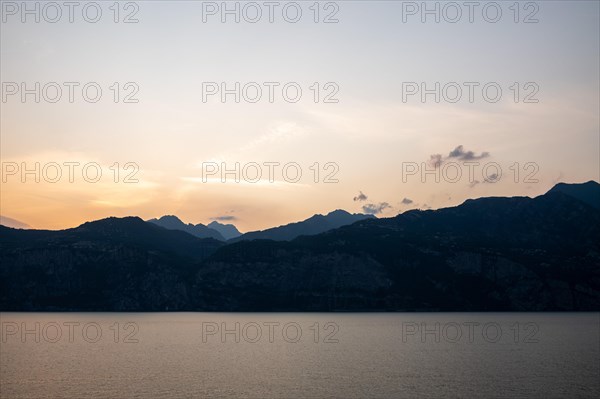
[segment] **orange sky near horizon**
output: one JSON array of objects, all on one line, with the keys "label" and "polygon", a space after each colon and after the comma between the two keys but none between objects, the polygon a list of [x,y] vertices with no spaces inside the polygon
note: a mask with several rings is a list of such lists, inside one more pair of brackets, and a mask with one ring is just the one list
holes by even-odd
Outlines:
[{"label": "orange sky near horizon", "polygon": [[[110,216],[138,216],[146,220],[172,213],[187,223],[231,222],[244,232],[281,225],[339,209],[387,218],[410,209],[434,209],[461,204],[465,199],[489,196],[536,196],[547,192],[556,182],[600,181],[600,55],[600,5],[596,2],[541,2],[537,23],[515,22],[508,7],[500,21],[421,22],[419,16],[403,19],[401,2],[340,2],[336,23],[315,22],[309,8],[300,22],[224,23],[212,16],[204,23],[201,2],[140,2],[136,23],[115,23],[108,7],[100,22],[24,22],[9,14],[1,25],[0,54],[2,97],[0,104],[0,156],[1,160],[0,215],[39,229],[63,229]],[[496,102],[487,99],[498,87],[501,92]],[[477,82],[471,102],[468,82]],[[463,92],[458,101],[451,101],[457,87]]]}]

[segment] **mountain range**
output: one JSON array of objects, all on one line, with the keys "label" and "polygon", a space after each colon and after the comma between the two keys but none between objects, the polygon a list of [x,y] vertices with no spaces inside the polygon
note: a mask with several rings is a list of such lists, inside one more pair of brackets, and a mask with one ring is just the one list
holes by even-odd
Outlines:
[{"label": "mountain range", "polygon": [[163,228],[135,217],[104,219],[62,231],[22,230],[0,226],[0,310],[155,311],[175,310],[183,311],[600,311],[600,185],[594,181],[582,184],[559,184],[543,195],[536,197],[496,197],[468,200],[459,206],[435,210],[412,210],[391,218],[364,218],[353,223],[312,235],[303,234],[287,241],[257,238],[225,243],[214,238],[200,238],[182,231]]},{"label": "mountain range", "polygon": [[150,219],[148,222],[162,227],[166,229],[183,231],[199,238],[213,238],[218,240],[225,241],[224,237],[218,230],[200,223],[195,225],[190,223],[186,224],[180,220],[177,216],[171,215],[166,215],[156,219]]},{"label": "mountain range", "polygon": [[167,215],[163,216],[158,219],[151,219],[147,221],[170,230],[177,230],[186,232],[198,238],[212,238],[223,241],[228,241],[232,242],[245,240],[268,239],[279,241],[289,241],[303,235],[315,235],[336,228],[351,224],[357,221],[369,218],[374,218],[374,215],[360,214],[352,214],[343,210],[336,210],[325,215],[317,214],[305,220],[260,231],[255,231],[242,234],[233,224],[224,224],[214,221],[207,225],[199,224],[186,224],[177,217],[172,215]]},{"label": "mountain range", "polygon": [[362,214],[352,214],[343,210],[336,210],[325,215],[317,214],[303,221],[280,226],[260,231],[249,232],[231,240],[233,242],[245,240],[249,240],[266,239],[278,241],[290,241],[300,236],[307,235],[315,235],[330,230],[351,224],[357,221],[376,217],[372,215]]}]

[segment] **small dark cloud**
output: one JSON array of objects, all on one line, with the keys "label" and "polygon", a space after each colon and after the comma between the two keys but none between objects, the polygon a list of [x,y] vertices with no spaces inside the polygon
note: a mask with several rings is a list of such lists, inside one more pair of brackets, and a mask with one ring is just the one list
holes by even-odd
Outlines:
[{"label": "small dark cloud", "polygon": [[477,155],[472,151],[465,151],[463,145],[458,145],[454,150],[449,153],[448,158],[456,158],[460,160],[475,160],[485,158],[490,156],[489,152],[483,152],[479,155]]},{"label": "small dark cloud", "polygon": [[455,149],[449,152],[448,156],[444,157],[440,154],[431,154],[428,163],[432,166],[438,168],[446,161],[450,159],[455,159],[463,161],[471,161],[486,158],[490,156],[490,152],[483,152],[478,155],[474,152],[465,150],[463,145],[458,145]]},{"label": "small dark cloud", "polygon": [[232,221],[237,220],[237,217],[232,215],[226,215],[222,216],[212,217],[211,220],[220,221]]},{"label": "small dark cloud", "polygon": [[405,205],[409,205],[413,203],[413,200],[410,199],[405,197],[401,202],[401,203]]},{"label": "small dark cloud", "polygon": [[429,165],[434,167],[436,168],[440,167],[443,162],[443,158],[441,154],[433,154],[430,156],[430,160],[428,161]]},{"label": "small dark cloud", "polygon": [[498,182],[499,178],[498,174],[494,173],[484,178],[484,183],[494,183]]},{"label": "small dark cloud", "polygon": [[362,206],[363,213],[375,215],[382,213],[385,209],[392,208],[387,202],[381,202],[377,204],[372,204],[372,203]]},{"label": "small dark cloud", "polygon": [[479,180],[475,180],[472,182],[468,184],[469,188],[473,188],[477,185],[481,183],[480,182]]},{"label": "small dark cloud", "polygon": [[359,191],[359,195],[354,197],[353,199],[354,201],[358,201],[363,202],[361,201],[366,201],[368,197],[361,191]]}]

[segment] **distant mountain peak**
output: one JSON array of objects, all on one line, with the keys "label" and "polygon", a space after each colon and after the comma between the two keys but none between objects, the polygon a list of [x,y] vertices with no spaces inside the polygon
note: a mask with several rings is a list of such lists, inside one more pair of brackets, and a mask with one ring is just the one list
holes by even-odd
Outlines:
[{"label": "distant mountain peak", "polygon": [[200,238],[213,238],[218,240],[225,241],[224,236],[218,231],[216,229],[210,228],[200,223],[196,225],[183,223],[183,221],[176,216],[172,215],[165,215],[157,219],[156,218],[148,220],[147,222],[157,225],[170,230],[180,230]]},{"label": "distant mountain peak", "polygon": [[145,222],[142,219],[136,216],[132,216],[120,217],[111,216],[109,217],[97,220],[86,222],[80,225],[78,228],[82,227],[91,226],[114,226],[131,225],[143,223]]},{"label": "distant mountain peak", "polygon": [[320,214],[316,214],[302,221],[292,223],[260,231],[249,232],[239,237],[234,241],[245,240],[268,239],[278,241],[290,241],[302,235],[316,235],[334,229],[351,224],[364,219],[374,218],[374,215],[360,214],[352,214],[344,210],[338,209],[324,215]]},{"label": "distant mountain peak", "polygon": [[336,209],[336,210],[330,212],[325,216],[329,216],[346,215],[350,215],[352,214],[344,210],[340,209]]},{"label": "distant mountain peak", "polygon": [[547,194],[557,193],[558,192],[579,200],[597,209],[600,209],[600,184],[595,181],[591,180],[583,183],[566,183],[562,182],[557,184],[548,191]]},{"label": "distant mountain peak", "polygon": [[585,182],[579,183],[575,183],[559,182],[555,184],[555,188],[557,186],[600,186],[600,183],[597,182],[593,180],[590,180]]},{"label": "distant mountain peak", "polygon": [[174,215],[163,215],[165,216],[161,216],[158,220],[165,221],[174,221],[186,224],[181,220],[181,219]]},{"label": "distant mountain peak", "polygon": [[241,234],[234,224],[224,224],[217,221],[213,221],[206,226],[217,231],[227,240],[239,237]]}]

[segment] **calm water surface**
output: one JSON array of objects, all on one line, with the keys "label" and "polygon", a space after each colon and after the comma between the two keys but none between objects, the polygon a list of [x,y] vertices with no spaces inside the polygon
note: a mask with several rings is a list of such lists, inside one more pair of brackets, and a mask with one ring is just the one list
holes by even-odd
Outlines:
[{"label": "calm water surface", "polygon": [[0,318],[2,335],[0,343],[0,398],[239,398],[404,398],[427,397],[525,397],[552,398],[600,397],[600,313],[424,313],[362,314],[276,313],[1,313]]}]

